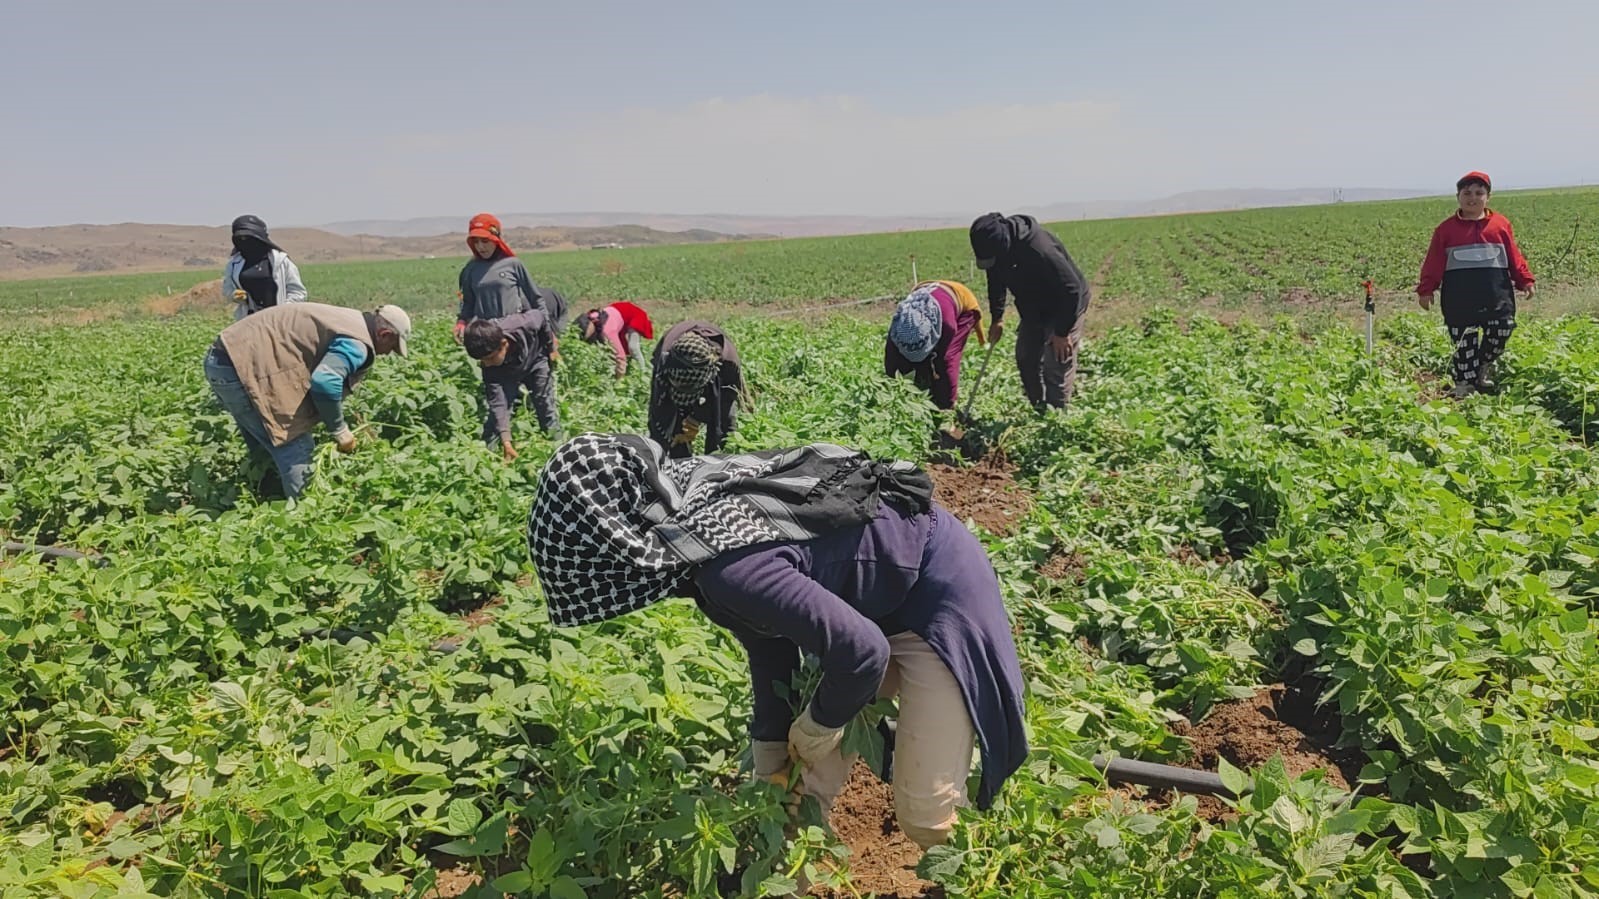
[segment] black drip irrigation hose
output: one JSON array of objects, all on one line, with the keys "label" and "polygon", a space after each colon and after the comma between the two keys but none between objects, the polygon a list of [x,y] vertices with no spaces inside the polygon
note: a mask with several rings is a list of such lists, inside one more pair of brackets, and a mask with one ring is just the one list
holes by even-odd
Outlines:
[{"label": "black drip irrigation hose", "polygon": [[356,639],[361,639],[371,642],[376,642],[379,638],[373,632],[342,628],[307,627],[300,630],[300,638],[302,642],[317,640],[331,640],[342,643],[346,643]]},{"label": "black drip irrigation hose", "polygon": [[[302,643],[325,640],[346,643],[356,639],[361,639],[374,644],[382,639],[382,635],[373,631],[344,628],[307,627],[300,630],[299,638]],[[442,654],[452,654],[460,650],[463,637],[441,639],[430,645],[430,651]]]},{"label": "black drip irrigation hose", "polygon": [[1237,794],[1224,785],[1217,773],[1097,754],[1091,760],[1093,765],[1104,774],[1107,780],[1114,783],[1127,783],[1165,789],[1173,789],[1192,794],[1205,794],[1228,798],[1237,798]]},{"label": "black drip irrigation hose", "polygon": [[104,567],[110,564],[109,559],[97,553],[85,552],[54,546],[43,546],[4,540],[0,545],[0,555],[38,555],[47,560],[72,559],[87,559],[99,567]]},{"label": "black drip irrigation hose", "polygon": [[[1229,789],[1217,774],[1207,771],[1095,754],[1090,761],[1111,783],[1129,783],[1164,789],[1173,789],[1192,794],[1205,794],[1228,798],[1238,798],[1238,794]],[[891,764],[897,737],[897,719],[885,718],[879,721],[877,729],[884,742],[885,752],[883,781],[892,782]],[[1249,792],[1253,787],[1246,786],[1245,791]]]}]

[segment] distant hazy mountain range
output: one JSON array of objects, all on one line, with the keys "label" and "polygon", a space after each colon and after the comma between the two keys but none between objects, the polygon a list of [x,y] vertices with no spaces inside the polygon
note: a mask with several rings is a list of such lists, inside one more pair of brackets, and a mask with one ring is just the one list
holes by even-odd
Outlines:
[{"label": "distant hazy mountain range", "polygon": [[[45,277],[106,272],[173,271],[187,268],[206,273],[219,273],[231,249],[227,227],[125,223],[110,225],[75,225],[34,228],[0,228],[0,278]],[[272,228],[272,238],[300,264],[368,259],[408,259],[467,255],[463,218],[449,230],[418,236],[332,233],[320,228]],[[666,232],[634,224],[589,228],[550,226],[533,228],[507,227],[506,238],[517,251],[711,242],[745,238],[696,229]]]},{"label": "distant hazy mountain range", "polygon": [[[982,210],[931,216],[777,216],[738,214],[676,214],[609,212],[528,213],[501,215],[510,243],[520,251],[705,242],[771,237],[796,237],[964,227]],[[73,225],[38,228],[0,228],[0,278],[42,277],[101,272],[166,271],[189,268],[199,271],[219,271],[230,249],[225,227],[124,223],[111,225]],[[319,226],[273,228],[273,236],[300,263],[465,255],[464,230],[470,211],[459,215],[398,220],[352,220]],[[1195,191],[1147,201],[1070,202],[1000,210],[1008,213],[1025,212],[1046,221],[1121,217],[1427,196],[1424,190],[1305,188],[1289,190],[1252,189]]]},{"label": "distant hazy mountain range", "polygon": [[[499,214],[506,227],[603,227],[630,223],[664,231],[702,230],[727,234],[766,234],[787,237],[851,234],[966,226],[979,211],[930,216],[845,216],[825,215],[779,216],[739,214],[672,214],[629,212],[567,212]],[[1241,189],[1194,191],[1146,201],[1067,202],[1000,210],[1009,213],[1028,213],[1047,221],[1134,216],[1327,203],[1406,198],[1435,194],[1437,190],[1366,188],[1301,188],[1297,189]],[[398,237],[426,236],[460,231],[471,212],[455,216],[388,220],[350,220],[319,225],[320,229],[346,235],[365,234]]]}]

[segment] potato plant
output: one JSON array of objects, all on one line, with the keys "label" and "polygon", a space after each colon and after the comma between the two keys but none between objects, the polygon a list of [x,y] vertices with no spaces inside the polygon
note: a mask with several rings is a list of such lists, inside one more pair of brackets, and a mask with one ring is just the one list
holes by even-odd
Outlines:
[{"label": "potato plant", "polygon": [[[349,406],[362,447],[347,457],[319,448],[314,486],[296,506],[261,499],[231,423],[210,403],[198,361],[223,320],[194,316],[0,332],[0,529],[8,539],[94,549],[109,562],[0,559],[0,896],[426,895],[446,868],[472,872],[477,895],[587,896],[784,895],[802,880],[848,887],[848,857],[813,816],[791,825],[776,788],[745,783],[746,667],[736,643],[680,601],[586,630],[551,629],[522,541],[535,475],[553,447],[523,412],[514,425],[523,456],[509,465],[478,443],[478,379],[439,315],[421,316],[410,359],[384,358]],[[1085,345],[1080,396],[1068,411],[1039,416],[1024,408],[1013,367],[995,360],[968,438],[1009,459],[1035,502],[1013,535],[983,533],[1011,606],[1028,682],[1032,755],[989,815],[965,812],[951,844],[925,857],[921,871],[955,896],[1584,896],[1599,893],[1599,688],[1592,603],[1599,590],[1599,485],[1591,410],[1598,325],[1585,321],[1527,322],[1512,342],[1500,393],[1456,404],[1428,391],[1447,347],[1435,320],[1416,315],[1387,320],[1376,358],[1343,328],[1254,327],[1154,315]],[[942,417],[909,384],[881,377],[883,321],[741,315],[725,319],[748,364],[757,405],[742,421],[734,449],[824,440],[921,460]],[[1367,759],[1358,797],[1275,764],[1221,775],[1247,792],[1224,819],[1202,816],[1192,797],[1163,803],[1108,790],[1087,760],[1096,752],[1179,762],[1189,751],[1173,724],[1281,679],[1312,679],[1347,743]],[[603,350],[571,341],[557,379],[567,429],[643,430],[646,373],[613,379]],[[1139,224],[1118,223],[1103,244],[1129,253]],[[372,267],[350,267],[349,295],[369,289]]]}]

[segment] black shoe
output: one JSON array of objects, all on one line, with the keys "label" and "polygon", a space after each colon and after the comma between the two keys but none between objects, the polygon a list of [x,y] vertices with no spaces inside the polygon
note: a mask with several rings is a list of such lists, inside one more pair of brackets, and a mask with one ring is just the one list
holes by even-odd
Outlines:
[{"label": "black shoe", "polygon": [[883,741],[883,769],[881,779],[884,783],[892,784],[893,774],[893,762],[897,731],[897,719],[884,718],[879,720],[877,730]]},{"label": "black shoe", "polygon": [[1492,379],[1494,363],[1485,363],[1481,368],[1475,383],[1476,388],[1481,391],[1489,391],[1495,389],[1497,386],[1496,382]]},{"label": "black shoe", "polygon": [[258,499],[265,501],[270,500],[287,499],[287,494],[279,473],[275,466],[268,466],[255,480],[254,491]]}]

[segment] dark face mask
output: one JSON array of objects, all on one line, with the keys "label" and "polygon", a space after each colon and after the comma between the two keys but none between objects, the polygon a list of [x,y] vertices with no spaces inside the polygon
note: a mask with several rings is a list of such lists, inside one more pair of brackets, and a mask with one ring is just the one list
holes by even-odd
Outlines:
[{"label": "dark face mask", "polygon": [[990,261],[984,268],[990,267],[995,263],[990,260],[1003,260],[1010,250],[1011,232],[1009,224],[1003,217],[997,214],[990,214],[982,217],[972,224],[969,234],[970,242],[975,258],[981,261]]},{"label": "dark face mask", "polygon": [[234,236],[232,240],[234,248],[244,259],[247,264],[254,264],[267,257],[272,249],[268,244],[256,238],[250,237]]}]

